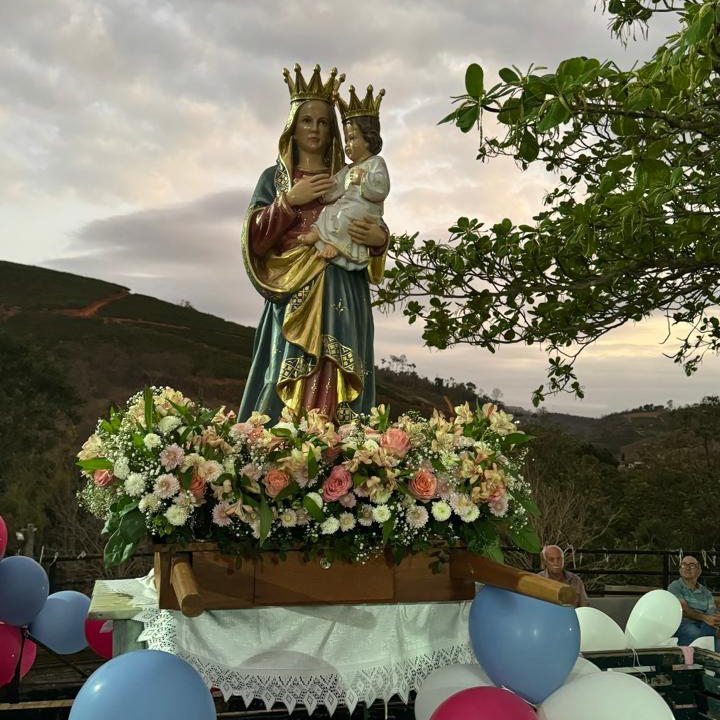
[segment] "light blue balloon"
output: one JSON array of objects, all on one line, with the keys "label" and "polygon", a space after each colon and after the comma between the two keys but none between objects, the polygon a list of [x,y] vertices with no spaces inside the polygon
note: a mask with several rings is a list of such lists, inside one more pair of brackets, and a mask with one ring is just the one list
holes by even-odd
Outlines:
[{"label": "light blue balloon", "polygon": [[55,652],[61,654],[70,654],[79,652],[88,646],[84,626],[91,600],[84,594],[74,591],[60,591],[50,595],[45,605],[29,626],[30,635]]},{"label": "light blue balloon", "polygon": [[539,704],[564,683],[576,661],[580,650],[580,629],[574,607],[564,607],[491,586],[485,586],[478,592],[471,606],[469,621],[471,643],[477,660],[495,684],[506,687],[534,704]]},{"label": "light blue balloon", "polygon": [[174,655],[155,650],[137,650],[116,657],[104,664],[90,676],[80,690],[72,706],[69,720],[142,720],[146,718],[154,720],[216,720],[215,706],[210,692],[200,675],[185,661]]},{"label": "light blue balloon", "polygon": [[36,561],[29,557],[17,555],[0,560],[0,621],[19,627],[29,624],[42,609],[48,597],[49,584],[46,572]]}]

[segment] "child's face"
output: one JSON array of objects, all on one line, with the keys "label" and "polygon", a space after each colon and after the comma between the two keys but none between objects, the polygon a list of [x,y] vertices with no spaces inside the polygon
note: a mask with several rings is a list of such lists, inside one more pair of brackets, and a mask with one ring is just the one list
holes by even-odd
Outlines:
[{"label": "child's face", "polygon": [[345,151],[347,155],[353,162],[358,162],[370,156],[368,144],[361,132],[352,122],[344,126],[345,144]]}]

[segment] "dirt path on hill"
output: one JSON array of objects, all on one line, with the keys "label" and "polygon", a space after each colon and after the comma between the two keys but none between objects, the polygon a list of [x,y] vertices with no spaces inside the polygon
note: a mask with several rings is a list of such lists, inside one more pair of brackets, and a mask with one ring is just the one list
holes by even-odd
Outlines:
[{"label": "dirt path on hill", "polygon": [[83,308],[70,310],[64,310],[56,311],[60,314],[72,317],[81,317],[85,318],[94,317],[101,308],[113,302],[124,298],[129,295],[129,290],[123,288],[123,290],[115,294],[97,301]]}]

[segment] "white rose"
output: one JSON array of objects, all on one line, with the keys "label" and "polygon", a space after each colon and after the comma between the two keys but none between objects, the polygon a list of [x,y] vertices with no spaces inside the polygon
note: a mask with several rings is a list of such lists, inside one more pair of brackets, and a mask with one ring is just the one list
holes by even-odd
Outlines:
[{"label": "white rose", "polygon": [[125,481],[124,486],[125,492],[132,497],[138,497],[144,493],[145,489],[145,478],[139,473],[131,473]]},{"label": "white rose", "polygon": [[386,505],[380,505],[373,508],[372,513],[373,517],[375,521],[381,524],[389,520],[391,516],[390,508]]},{"label": "white rose", "polygon": [[181,526],[185,524],[189,516],[188,510],[185,508],[178,505],[173,505],[165,512],[165,516],[169,523],[174,526]]},{"label": "white rose", "polygon": [[153,450],[160,446],[162,441],[159,435],[153,433],[149,433],[145,435],[143,442],[145,446],[148,450]]},{"label": "white rose", "polygon": [[320,526],[321,534],[332,534],[336,532],[339,528],[340,524],[337,518],[333,517],[328,517]]},{"label": "white rose", "polygon": [[160,419],[158,423],[158,427],[160,431],[164,436],[171,432],[177,428],[181,425],[181,421],[178,417],[169,415]]},{"label": "white rose", "polygon": [[441,522],[448,520],[451,514],[451,509],[449,505],[444,501],[437,501],[432,504],[432,512],[433,516],[436,520]]}]

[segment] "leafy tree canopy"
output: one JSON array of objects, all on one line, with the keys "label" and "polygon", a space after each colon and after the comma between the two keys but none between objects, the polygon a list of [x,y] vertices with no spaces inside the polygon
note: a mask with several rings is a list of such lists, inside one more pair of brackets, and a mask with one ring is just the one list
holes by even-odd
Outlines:
[{"label": "leafy tree canopy", "polygon": [[482,67],[472,63],[465,74],[466,93],[454,99],[457,106],[444,120],[466,133],[479,129],[479,160],[511,156],[523,170],[539,162],[559,179],[531,224],[517,224],[506,218],[490,226],[462,216],[451,228],[448,242],[418,241],[417,235],[396,237],[391,254],[396,262],[378,296],[378,303],[401,304],[410,323],[423,319],[425,343],[441,349],[463,342],[495,350],[500,344],[543,343],[549,354],[548,379],[532,395],[537,406],[548,392],[568,391],[583,396],[574,366],[583,349],[613,329],[661,310],[667,317],[669,334],[681,331],[680,346],[672,357],[690,375],[706,353],[720,351],[720,321],[713,312],[720,295],[720,0],[610,0],[606,2],[613,33],[625,39],[657,13],[676,13],[680,30],[658,48],[649,62],[624,70],[614,63],[580,56],[562,61],[553,73],[532,65],[525,73],[516,67],[500,69],[500,82],[487,88]]}]

